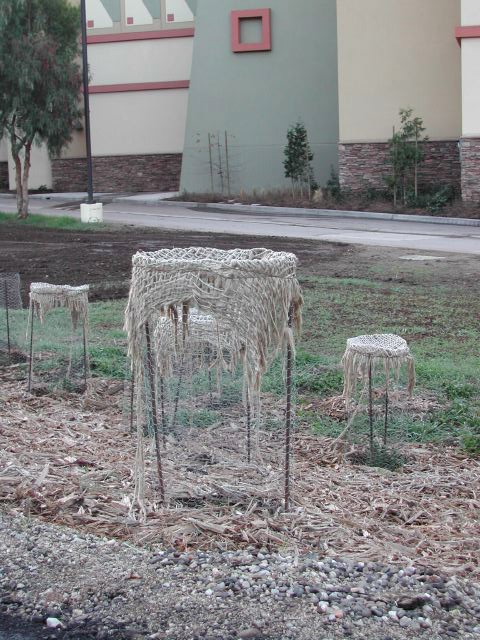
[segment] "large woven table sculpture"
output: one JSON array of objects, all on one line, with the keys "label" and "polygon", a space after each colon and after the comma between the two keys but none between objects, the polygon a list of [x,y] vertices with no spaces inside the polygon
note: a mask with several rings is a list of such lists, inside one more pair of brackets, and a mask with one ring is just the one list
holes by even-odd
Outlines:
[{"label": "large woven table sculpture", "polygon": [[345,400],[347,411],[350,410],[359,380],[363,382],[363,391],[368,390],[368,398],[370,433],[370,447],[373,452],[373,387],[372,382],[375,372],[379,367],[383,370],[385,378],[385,398],[384,431],[383,441],[385,446],[387,437],[388,412],[389,402],[389,385],[392,379],[398,380],[402,365],[406,365],[408,372],[407,392],[411,396],[415,383],[415,369],[414,360],[406,341],[399,336],[392,334],[375,334],[371,335],[363,335],[347,339],[347,347],[342,359],[342,364],[344,368],[344,383],[343,396]]},{"label": "large woven table sculpture", "polygon": [[128,335],[128,346],[137,393],[137,420],[136,501],[143,510],[144,486],[144,448],[143,423],[146,410],[152,415],[161,501],[165,500],[160,431],[165,427],[163,388],[164,381],[171,373],[173,362],[187,358],[193,346],[204,343],[211,348],[211,357],[217,367],[233,370],[240,364],[244,370],[244,399],[248,418],[258,413],[261,383],[264,375],[276,354],[283,350],[287,356],[287,386],[285,502],[288,509],[289,500],[291,401],[291,374],[294,344],[293,331],[300,326],[302,300],[296,274],[297,258],[292,254],[261,249],[241,250],[223,250],[207,248],[189,248],[136,253],[133,257],[132,280],[126,312],[125,328]]},{"label": "large woven table sculpture", "polygon": [[33,351],[34,319],[35,315],[43,325],[46,315],[55,308],[65,308],[70,311],[73,330],[80,324],[83,332],[83,358],[85,391],[87,384],[88,361],[87,354],[87,336],[89,307],[88,302],[89,285],[74,286],[66,285],[55,285],[48,283],[30,283],[30,307],[29,320],[30,342],[30,359],[28,383],[28,390],[31,391],[33,367]]}]

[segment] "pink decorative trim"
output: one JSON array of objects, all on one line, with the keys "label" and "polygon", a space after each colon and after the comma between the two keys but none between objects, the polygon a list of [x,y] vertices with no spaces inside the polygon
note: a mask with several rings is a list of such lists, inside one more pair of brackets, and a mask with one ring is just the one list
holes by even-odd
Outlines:
[{"label": "pink decorative trim", "polygon": [[[261,51],[269,51],[272,49],[271,36],[271,9],[265,8],[266,9],[244,10],[235,10],[231,12],[232,46],[232,51],[236,53],[242,52]],[[262,23],[262,40],[257,43],[241,43],[241,21],[247,19],[260,19]]]},{"label": "pink decorative trim", "polygon": [[189,88],[190,84],[190,80],[181,80],[179,81],[149,82],[141,83],[131,83],[102,85],[94,85],[89,87],[89,94],[110,93],[137,91],[141,91],[164,90]]},{"label": "pink decorative trim", "polygon": [[195,32],[194,28],[185,28],[183,29],[171,29],[159,31],[142,31],[123,33],[115,33],[94,35],[88,36],[87,41],[88,44],[129,41],[170,38],[193,37]]},{"label": "pink decorative trim", "polygon": [[461,26],[456,28],[455,33],[456,38],[460,46],[462,38],[480,38],[480,25],[473,25],[471,26]]}]

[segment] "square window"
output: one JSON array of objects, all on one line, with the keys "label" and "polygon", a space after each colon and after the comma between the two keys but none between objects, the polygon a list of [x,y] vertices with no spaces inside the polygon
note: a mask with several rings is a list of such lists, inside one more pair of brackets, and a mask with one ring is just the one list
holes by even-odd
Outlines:
[{"label": "square window", "polygon": [[167,21],[170,22],[174,22],[175,20],[175,15],[173,13],[169,13],[168,15],[167,13]]},{"label": "square window", "polygon": [[134,18],[132,17],[127,17],[126,22],[129,26],[130,25],[134,24]]},{"label": "square window", "polygon": [[232,51],[236,53],[255,51],[269,51],[272,49],[271,38],[271,9],[265,9],[232,11],[231,16],[232,42]]},{"label": "square window", "polygon": [[87,20],[87,28],[94,28],[94,20]]}]

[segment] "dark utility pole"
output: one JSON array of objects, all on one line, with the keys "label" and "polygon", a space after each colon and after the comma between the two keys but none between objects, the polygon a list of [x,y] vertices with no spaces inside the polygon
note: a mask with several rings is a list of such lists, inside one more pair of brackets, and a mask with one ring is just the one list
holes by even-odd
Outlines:
[{"label": "dark utility pole", "polygon": [[87,203],[92,205],[93,201],[93,174],[92,165],[91,144],[90,121],[89,96],[88,62],[87,49],[87,32],[86,9],[85,0],[81,0],[82,55],[83,67],[83,83],[84,105],[85,132],[86,140],[87,168],[87,190],[88,194]]}]

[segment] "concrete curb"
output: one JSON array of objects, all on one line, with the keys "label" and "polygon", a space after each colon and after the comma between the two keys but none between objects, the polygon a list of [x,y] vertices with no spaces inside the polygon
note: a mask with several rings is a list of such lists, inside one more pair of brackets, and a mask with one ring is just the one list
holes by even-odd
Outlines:
[{"label": "concrete curb", "polygon": [[[223,211],[229,213],[240,213],[244,214],[286,217],[297,215],[322,218],[346,218],[372,220],[372,219],[392,221],[437,224],[461,225],[465,226],[480,227],[480,219],[425,216],[420,215],[355,211],[301,208],[279,207],[221,203],[206,203],[166,200],[162,198],[156,198],[154,194],[143,198],[137,195],[130,196],[101,193],[94,196],[99,200],[108,203],[118,203],[139,204],[153,207],[158,206],[179,207],[202,211]],[[48,200],[58,202],[81,202],[84,198],[79,198],[79,194],[55,193],[53,194],[33,194],[30,198]],[[0,197],[15,198],[14,194],[0,194]]]},{"label": "concrete curb", "polygon": [[[141,199],[137,198],[134,203],[150,206],[162,205],[174,207],[181,207],[203,211],[216,210],[231,213],[237,212],[245,214],[259,214],[289,217],[293,215],[298,215],[322,218],[323,217],[332,217],[363,219],[373,219],[406,222],[414,222],[432,224],[447,224],[480,227],[480,219],[426,216],[410,214],[381,213],[373,212],[351,211],[299,208],[278,207],[236,204],[187,202],[166,200]],[[112,202],[133,202],[127,196],[112,199]]]}]

